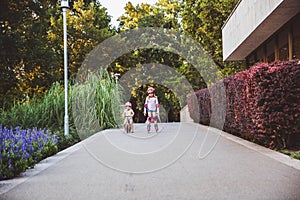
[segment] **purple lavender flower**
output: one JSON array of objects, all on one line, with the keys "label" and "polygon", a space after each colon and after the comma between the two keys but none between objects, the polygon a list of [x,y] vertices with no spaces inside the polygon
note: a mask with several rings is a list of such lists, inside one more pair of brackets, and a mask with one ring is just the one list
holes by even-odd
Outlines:
[{"label": "purple lavender flower", "polygon": [[[3,179],[12,177],[24,171],[26,168],[31,167],[38,161],[46,157],[47,156],[51,155],[57,151],[57,145],[58,139],[47,130],[43,129],[34,128],[25,130],[20,127],[11,128],[3,127],[0,123],[0,160],[1,164],[0,171],[0,180]],[[51,152],[45,152],[44,150],[46,146],[55,146],[54,151],[52,147]]]}]

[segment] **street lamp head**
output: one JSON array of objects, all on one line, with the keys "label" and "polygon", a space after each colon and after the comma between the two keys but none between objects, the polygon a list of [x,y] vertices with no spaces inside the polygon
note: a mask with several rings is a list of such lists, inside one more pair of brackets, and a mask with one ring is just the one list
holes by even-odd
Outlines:
[{"label": "street lamp head", "polygon": [[113,79],[114,77],[117,81],[118,79],[121,74],[117,73],[115,73],[111,72],[111,75]]},{"label": "street lamp head", "polygon": [[67,0],[61,0],[61,4],[60,8],[63,9],[64,8],[68,9],[69,7],[69,1]]}]

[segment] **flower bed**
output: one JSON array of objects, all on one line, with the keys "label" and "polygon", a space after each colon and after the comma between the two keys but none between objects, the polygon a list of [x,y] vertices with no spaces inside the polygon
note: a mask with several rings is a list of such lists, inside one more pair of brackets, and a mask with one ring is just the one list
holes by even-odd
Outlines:
[{"label": "flower bed", "polygon": [[56,153],[58,149],[57,146],[57,138],[48,131],[43,129],[38,129],[36,128],[24,130],[19,127],[13,128],[2,127],[0,124],[0,180],[9,178],[14,177],[25,171],[28,168],[32,168],[37,163],[43,159]]},{"label": "flower bed", "polygon": [[[269,64],[263,63],[224,79],[208,89],[204,89],[196,92],[188,97],[189,112],[194,121],[204,124],[208,124],[224,130],[225,131],[242,137],[273,149],[275,148],[280,149],[295,146],[300,147],[299,137],[300,133],[300,124],[299,120],[300,110],[300,106],[299,102],[300,96],[300,87],[299,83],[300,75],[300,70],[299,61],[280,61]],[[225,123],[220,127],[216,126],[211,122],[213,117],[211,111],[211,105],[218,105],[215,103],[223,99],[218,93],[223,86],[226,94],[226,104]],[[222,110],[225,108],[214,108],[222,117]]]}]

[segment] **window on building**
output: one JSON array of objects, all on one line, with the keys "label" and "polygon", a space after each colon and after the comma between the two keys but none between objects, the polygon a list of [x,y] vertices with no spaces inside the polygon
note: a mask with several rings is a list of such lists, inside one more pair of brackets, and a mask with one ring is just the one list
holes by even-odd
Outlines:
[{"label": "window on building", "polygon": [[249,55],[247,59],[248,65],[250,65],[251,66],[255,64],[256,62],[255,53],[251,53],[253,54],[250,54],[250,57]]},{"label": "window on building", "polygon": [[264,56],[265,58],[264,51],[264,45],[261,45],[257,50],[257,61],[255,62],[265,62]]},{"label": "window on building", "polygon": [[300,59],[300,30],[299,21],[296,20],[299,20],[300,16],[300,15],[298,15],[297,19],[295,19],[293,25],[292,29],[293,31],[293,59]]},{"label": "window on building", "polygon": [[288,51],[288,29],[286,26],[283,30],[278,33],[278,40],[279,56],[279,60],[288,60],[289,56]]},{"label": "window on building", "polygon": [[[247,62],[251,65],[258,62],[272,62],[276,60],[283,60],[296,59],[300,59],[300,28],[299,24],[300,18],[300,12],[291,21],[287,23],[282,27],[265,42],[261,45],[253,52],[247,57]],[[293,43],[290,46],[289,43]],[[292,55],[288,55],[291,53],[292,51]]]},{"label": "window on building", "polygon": [[275,52],[271,54],[266,58],[268,58],[268,62],[272,62],[275,61]]},{"label": "window on building", "polygon": [[268,62],[273,62],[275,59],[275,42],[274,37],[273,39],[268,42],[267,42],[266,46],[267,54],[267,58]]}]

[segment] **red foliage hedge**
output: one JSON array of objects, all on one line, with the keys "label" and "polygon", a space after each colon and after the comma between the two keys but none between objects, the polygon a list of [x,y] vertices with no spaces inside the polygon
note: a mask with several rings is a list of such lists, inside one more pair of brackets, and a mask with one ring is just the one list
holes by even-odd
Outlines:
[{"label": "red foliage hedge", "polygon": [[213,126],[246,139],[268,147],[280,149],[293,146],[300,147],[300,122],[299,118],[300,112],[300,106],[299,102],[300,92],[300,61],[280,61],[272,63],[262,63],[220,81],[208,89],[203,89],[196,92],[188,97],[188,106],[191,118],[198,123]]}]

